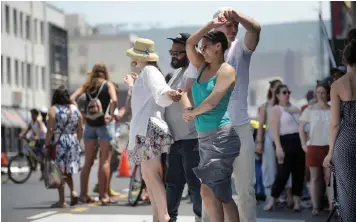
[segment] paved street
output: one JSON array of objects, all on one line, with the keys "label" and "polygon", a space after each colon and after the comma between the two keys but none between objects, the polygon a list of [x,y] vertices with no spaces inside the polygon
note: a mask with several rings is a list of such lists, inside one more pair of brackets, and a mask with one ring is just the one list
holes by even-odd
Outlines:
[{"label": "paved street", "polygon": [[[1,222],[23,222],[27,221],[42,222],[65,222],[83,221],[90,222],[107,221],[124,222],[128,221],[133,222],[151,222],[150,211],[150,205],[140,205],[136,207],[127,206],[127,196],[123,191],[118,204],[114,206],[98,206],[98,204],[80,205],[71,208],[61,209],[50,209],[49,206],[57,200],[57,192],[54,190],[46,190],[43,183],[39,181],[39,174],[37,173],[32,175],[29,181],[21,185],[14,184],[10,181],[2,185],[1,194]],[[263,203],[258,206],[258,218],[257,222],[325,222],[327,214],[326,213],[318,217],[311,217],[311,210],[305,210],[300,213],[296,213],[286,209],[277,209],[273,212],[262,212]],[[186,201],[182,201],[180,212],[181,216],[178,222],[193,222],[194,218],[192,212],[192,205]],[[128,178],[118,178],[114,177],[112,187],[118,191],[127,189],[129,181]],[[90,187],[91,191],[96,182],[97,172],[97,165],[94,165],[91,175]],[[79,193],[79,175],[75,176],[75,187]],[[65,191],[68,193],[68,189]]]}]

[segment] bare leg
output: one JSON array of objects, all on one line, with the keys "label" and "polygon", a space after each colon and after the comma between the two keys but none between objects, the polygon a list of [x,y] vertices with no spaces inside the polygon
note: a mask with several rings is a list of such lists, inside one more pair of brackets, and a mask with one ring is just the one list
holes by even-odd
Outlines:
[{"label": "bare leg", "polygon": [[310,194],[313,207],[312,215],[318,215],[319,213],[320,206],[321,192],[322,189],[321,184],[323,180],[322,179],[322,169],[319,167],[310,167]]},{"label": "bare leg", "polygon": [[86,141],[85,144],[85,161],[81,174],[81,192],[80,196],[85,200],[87,200],[89,198],[88,189],[89,177],[92,165],[93,165],[95,159],[96,151],[96,147],[97,141],[90,140],[92,141]]},{"label": "bare leg", "polygon": [[158,212],[157,203],[155,201],[154,195],[152,191],[150,190],[152,189],[146,188],[146,192],[148,192],[149,197],[150,195],[150,200],[153,211],[153,222],[158,222],[159,220],[158,216]]},{"label": "bare leg", "polygon": [[224,215],[225,222],[239,222],[240,220],[239,216],[239,212],[236,204],[234,200],[231,200],[231,201],[227,203],[223,203]]},{"label": "bare leg", "polygon": [[100,149],[99,170],[99,196],[100,200],[105,201],[109,201],[109,188],[108,190],[109,185],[110,169],[110,164],[112,151],[110,143],[105,141],[100,141]]},{"label": "bare leg", "polygon": [[[333,191],[333,182],[330,168],[324,168],[323,166],[324,179],[326,187],[326,194],[328,199],[329,209],[330,211],[332,208],[332,204],[334,196]],[[330,186],[327,185],[330,183]]]},{"label": "bare leg", "polygon": [[209,222],[220,222],[224,221],[224,211],[223,206],[221,202],[215,195],[213,192],[207,185],[203,184],[201,186],[201,196],[206,207],[206,211],[208,214],[210,218]]},{"label": "bare leg", "polygon": [[167,205],[166,194],[162,178],[162,168],[161,161],[160,157],[156,157],[149,160],[143,161],[141,165],[142,176],[146,184],[149,191],[153,193],[154,193],[154,197],[150,194],[150,199],[153,197],[154,199],[155,204],[158,210],[158,214],[159,222],[168,222],[170,218],[168,214]]}]

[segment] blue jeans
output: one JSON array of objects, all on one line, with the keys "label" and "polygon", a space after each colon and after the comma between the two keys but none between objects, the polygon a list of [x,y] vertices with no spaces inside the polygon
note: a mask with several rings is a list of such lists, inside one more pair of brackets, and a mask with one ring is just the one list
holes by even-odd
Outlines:
[{"label": "blue jeans", "polygon": [[255,159],[255,173],[256,179],[255,190],[256,194],[260,195],[264,195],[265,194],[263,182],[262,171],[262,160],[260,157],[259,159]]},{"label": "blue jeans", "polygon": [[199,180],[195,175],[192,169],[198,166],[200,159],[199,154],[198,139],[193,139],[191,140],[184,140],[176,141],[171,147],[169,152],[167,156],[167,168],[165,186],[166,184],[167,202],[168,212],[171,219],[174,222],[177,220],[178,212],[178,208],[179,208],[183,190],[186,182],[187,183],[193,204],[193,209],[198,221],[201,217],[202,205],[202,201],[200,193],[200,188],[201,184]]},{"label": "blue jeans", "polygon": [[87,124],[85,125],[84,132],[84,141],[91,140],[99,140],[103,141],[110,142],[114,139],[115,131],[115,123],[113,122],[110,123],[103,126],[98,127],[90,126]]}]

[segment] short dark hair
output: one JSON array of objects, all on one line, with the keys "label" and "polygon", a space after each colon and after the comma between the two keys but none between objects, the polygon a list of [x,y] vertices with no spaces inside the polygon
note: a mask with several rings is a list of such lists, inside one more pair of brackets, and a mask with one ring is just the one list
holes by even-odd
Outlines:
[{"label": "short dark hair", "polygon": [[211,31],[206,34],[202,37],[208,40],[213,44],[221,43],[222,47],[222,52],[224,53],[227,48],[228,50],[228,41],[224,33],[220,31]]},{"label": "short dark hair", "polygon": [[352,65],[356,65],[356,39],[352,39],[346,46],[344,50],[343,56],[345,63],[352,66]]},{"label": "short dark hair", "polygon": [[30,111],[31,115],[36,116],[40,115],[39,114],[39,111],[36,109],[31,109]]},{"label": "short dark hair", "polygon": [[54,91],[52,99],[52,106],[57,105],[68,105],[72,103],[70,99],[70,95],[68,90],[67,90],[64,85],[60,86]]},{"label": "short dark hair", "polygon": [[356,28],[354,28],[349,31],[347,39],[348,43],[352,41],[352,40],[356,40]]}]

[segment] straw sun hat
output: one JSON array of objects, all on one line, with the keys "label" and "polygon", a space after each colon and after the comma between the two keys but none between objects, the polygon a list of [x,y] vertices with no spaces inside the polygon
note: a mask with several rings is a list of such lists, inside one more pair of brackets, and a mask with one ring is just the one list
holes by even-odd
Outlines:
[{"label": "straw sun hat", "polygon": [[140,38],[136,39],[136,40],[133,48],[129,49],[126,51],[126,55],[133,59],[131,60],[138,61],[157,61],[159,60],[159,56],[156,54],[155,49],[155,45],[153,41],[149,39]]}]

